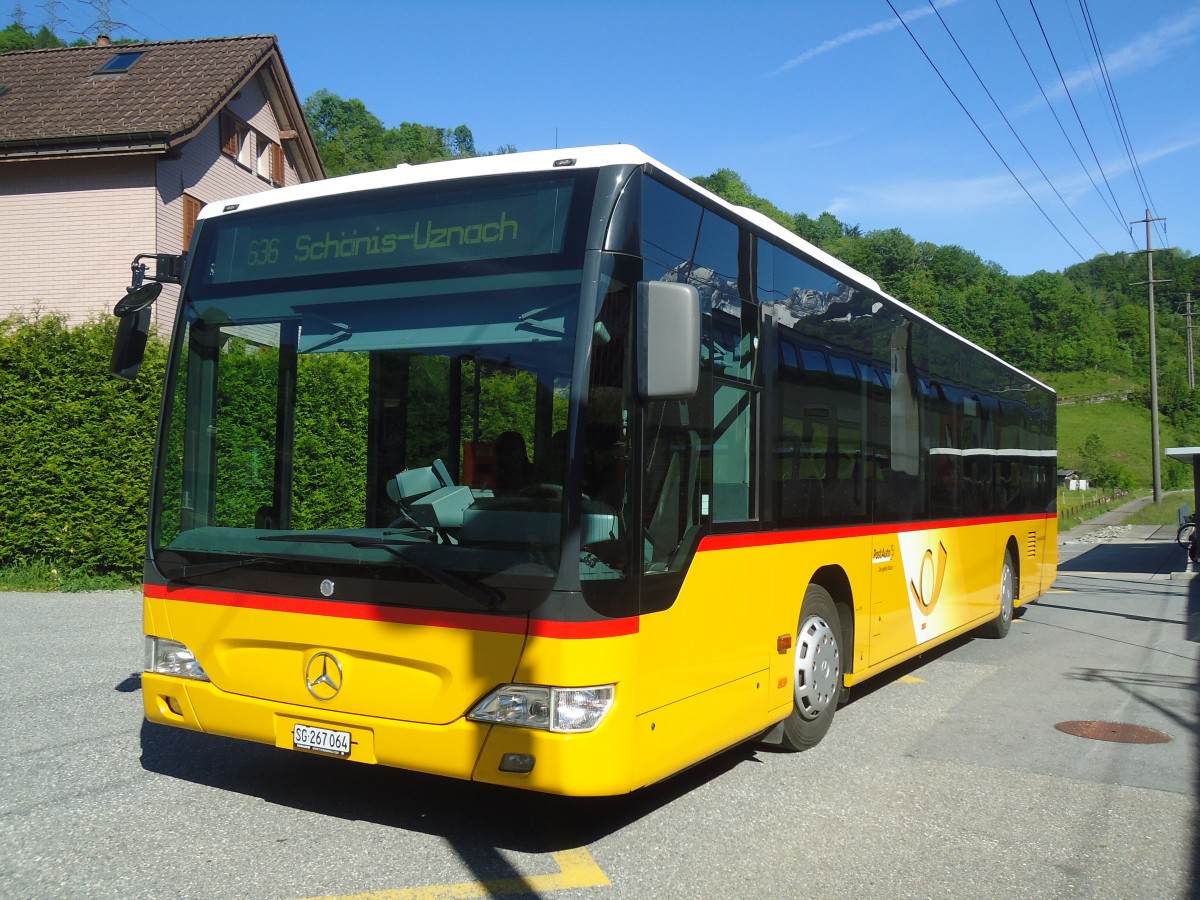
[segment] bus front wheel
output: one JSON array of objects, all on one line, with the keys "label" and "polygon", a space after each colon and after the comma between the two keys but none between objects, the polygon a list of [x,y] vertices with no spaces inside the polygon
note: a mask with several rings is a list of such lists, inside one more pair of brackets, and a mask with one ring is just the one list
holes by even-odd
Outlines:
[{"label": "bus front wheel", "polygon": [[1000,605],[1000,610],[996,618],[984,625],[980,630],[981,636],[997,639],[1005,637],[1010,629],[1014,614],[1015,601],[1017,590],[1015,566],[1010,552],[1006,552],[1000,575],[999,593]]},{"label": "bus front wheel", "polygon": [[823,738],[829,727],[838,703],[842,685],[842,634],[839,613],[830,594],[820,585],[809,585],[802,604],[794,656],[793,677],[794,707],[784,723],[782,745],[789,750],[800,751],[813,747]]}]

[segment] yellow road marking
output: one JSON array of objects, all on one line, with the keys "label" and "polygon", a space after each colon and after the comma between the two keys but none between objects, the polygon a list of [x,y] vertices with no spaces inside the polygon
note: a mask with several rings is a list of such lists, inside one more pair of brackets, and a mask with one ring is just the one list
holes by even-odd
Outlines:
[{"label": "yellow road marking", "polygon": [[608,885],[609,880],[586,848],[580,847],[551,854],[561,870],[557,873],[482,881],[466,882],[367,892],[351,895],[329,896],[312,900],[467,900],[521,894],[538,894],[560,890]]},{"label": "yellow road marking", "polygon": [[913,675],[903,675],[896,679],[899,683],[916,684],[921,684],[925,683],[924,680]]}]

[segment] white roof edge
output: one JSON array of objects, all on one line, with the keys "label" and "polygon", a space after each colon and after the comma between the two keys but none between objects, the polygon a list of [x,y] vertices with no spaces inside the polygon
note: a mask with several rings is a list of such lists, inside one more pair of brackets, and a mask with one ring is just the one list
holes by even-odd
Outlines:
[{"label": "white roof edge", "polygon": [[955,337],[1009,369],[1056,395],[1053,388],[885,292],[876,281],[822,250],[758,211],[730,203],[629,144],[614,144],[501,154],[412,165],[402,163],[394,168],[366,173],[342,176],[236,197],[208,204],[200,211],[199,219],[205,219],[231,212],[270,207],[278,204],[354,192],[439,181],[444,179],[538,172],[565,167],[553,165],[559,160],[573,160],[569,168],[582,169],[616,165],[650,165],[658,172],[706,196],[713,204],[749,221],[758,228],[794,247],[837,274],[895,304],[930,326]]},{"label": "white roof edge", "polygon": [[639,149],[630,145],[605,145],[601,146],[521,152],[426,163],[417,165],[403,164],[385,170],[342,176],[250,194],[206,205],[201,212],[201,219],[219,215],[235,204],[238,211],[260,208],[293,201],[331,196],[351,192],[433,182],[447,179],[536,172],[552,170],[556,161],[568,159],[574,160],[571,168],[581,169],[623,164],[642,165],[648,163],[660,165]]}]

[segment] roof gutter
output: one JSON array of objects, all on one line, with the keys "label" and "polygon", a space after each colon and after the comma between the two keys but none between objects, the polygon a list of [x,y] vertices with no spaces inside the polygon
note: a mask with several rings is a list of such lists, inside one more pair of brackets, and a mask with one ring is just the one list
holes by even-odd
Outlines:
[{"label": "roof gutter", "polygon": [[170,136],[165,132],[146,132],[130,134],[95,136],[91,135],[74,138],[58,138],[42,141],[28,141],[0,142],[0,163],[33,159],[57,159],[135,154],[164,153],[170,149]]}]

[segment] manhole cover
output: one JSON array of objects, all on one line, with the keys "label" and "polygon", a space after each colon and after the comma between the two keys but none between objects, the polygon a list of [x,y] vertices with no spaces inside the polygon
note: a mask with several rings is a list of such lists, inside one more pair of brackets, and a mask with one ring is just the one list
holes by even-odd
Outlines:
[{"label": "manhole cover", "polygon": [[1059,731],[1088,739],[1131,744],[1148,744],[1165,743],[1172,740],[1171,736],[1160,731],[1147,727],[1124,723],[1099,721],[1064,721],[1053,726]]}]

